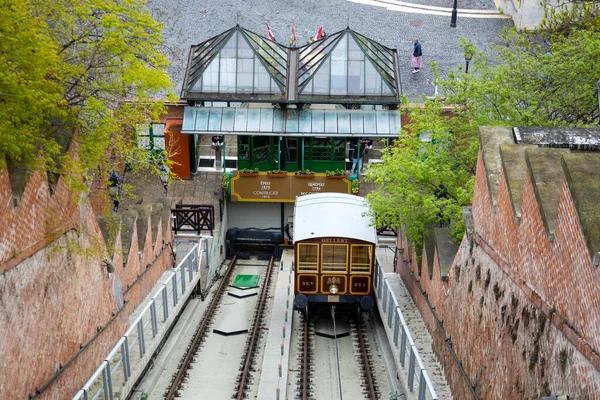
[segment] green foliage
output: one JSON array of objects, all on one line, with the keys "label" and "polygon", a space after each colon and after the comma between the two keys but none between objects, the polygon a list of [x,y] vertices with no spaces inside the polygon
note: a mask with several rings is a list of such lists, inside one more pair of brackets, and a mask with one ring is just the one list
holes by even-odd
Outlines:
[{"label": "green foliage", "polygon": [[358,180],[359,179],[356,179],[351,181],[351,190],[353,194],[358,194],[360,188],[360,184]]},{"label": "green foliage", "polygon": [[[417,246],[421,244],[425,224],[442,223],[451,227],[453,239],[456,243],[460,242],[465,228],[460,207],[471,204],[478,148],[478,125],[510,126],[594,126],[599,120],[596,82],[600,77],[600,5],[596,2],[569,3],[570,7],[548,8],[543,32],[518,32],[514,29],[506,29],[499,37],[501,44],[493,46],[497,59],[492,63],[487,54],[479,50],[466,38],[460,38],[459,47],[464,54],[473,54],[470,73],[465,73],[462,66],[449,73],[448,80],[438,80],[447,99],[446,104],[459,105],[443,109],[437,101],[426,101],[422,107],[404,108],[412,123],[404,128],[395,145],[383,151],[383,163],[370,166],[366,177],[378,184],[377,189],[366,196],[372,207],[377,226],[404,227]],[[433,62],[431,66],[434,75],[439,79],[436,66]]]},{"label": "green foliage", "polygon": [[455,236],[461,237],[465,227],[456,223],[462,219],[462,206],[471,204],[478,145],[477,126],[468,122],[468,115],[458,108],[444,117],[440,102],[427,101],[423,107],[404,108],[403,112],[409,114],[413,124],[409,126],[410,131],[405,129],[393,145],[382,150],[383,163],[371,165],[367,171],[367,178],[377,184],[377,188],[366,196],[373,209],[377,227],[406,227],[406,233],[414,240],[417,245],[421,243],[425,224],[442,223],[449,225],[453,228]]},{"label": "green foliage", "polygon": [[230,179],[228,174],[226,173],[224,173],[222,179],[222,186],[224,187],[228,187],[229,185],[229,181]]},{"label": "green foliage", "polygon": [[275,170],[271,170],[267,171],[267,174],[287,174],[287,171],[278,169],[273,169]]},{"label": "green foliage", "polygon": [[313,175],[314,173],[315,172],[309,169],[300,169],[302,170],[297,170],[295,173],[295,175]]},{"label": "green foliage", "polygon": [[344,176],[346,175],[346,171],[343,169],[337,169],[333,170],[327,170],[326,172],[326,176]]},{"label": "green foliage", "polygon": [[[169,64],[161,49],[163,42],[160,25],[150,17],[144,0],[121,1],[117,0],[8,0],[0,11],[0,29],[3,39],[0,45],[0,60],[11,67],[0,70],[0,158],[1,162],[25,162],[34,167],[41,148],[45,167],[49,172],[70,175],[73,182],[81,182],[81,176],[89,176],[96,166],[108,171],[114,168],[116,163],[133,165],[153,163],[155,157],[145,150],[137,148],[133,136],[133,126],[155,120],[165,109],[162,102],[154,101],[156,94],[171,89],[170,79],[164,68]],[[59,125],[77,133],[75,140],[76,158],[64,153],[72,140],[64,141],[57,138]]]}]

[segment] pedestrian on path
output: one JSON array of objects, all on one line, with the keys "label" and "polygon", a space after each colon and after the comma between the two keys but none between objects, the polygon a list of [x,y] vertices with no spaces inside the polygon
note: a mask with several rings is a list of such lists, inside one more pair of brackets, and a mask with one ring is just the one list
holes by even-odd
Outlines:
[{"label": "pedestrian on path", "polygon": [[419,72],[419,71],[422,66],[422,52],[421,45],[418,39],[415,39],[414,44],[413,53],[411,61],[411,66],[413,69],[412,73],[414,74],[415,73]]}]

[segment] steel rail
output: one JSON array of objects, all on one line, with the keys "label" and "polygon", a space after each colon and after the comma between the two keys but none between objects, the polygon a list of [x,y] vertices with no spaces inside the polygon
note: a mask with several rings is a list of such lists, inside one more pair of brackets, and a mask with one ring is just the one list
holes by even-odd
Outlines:
[{"label": "steel rail", "polygon": [[356,325],[357,333],[357,337],[359,345],[360,355],[361,361],[363,365],[367,390],[367,394],[369,399],[374,400],[378,398],[372,369],[369,363],[368,354],[364,337],[364,332],[362,328],[362,323],[359,318]]},{"label": "steel rail", "polygon": [[303,343],[303,348],[301,378],[301,395],[302,400],[309,400],[309,385],[310,361],[309,357],[310,353],[309,349],[310,345],[309,340],[309,323],[308,316],[306,313],[304,316]]},{"label": "steel rail", "polygon": [[221,282],[203,318],[201,323],[194,334],[194,336],[181,364],[180,365],[168,391],[165,395],[165,399],[172,400],[177,394],[179,388],[184,378],[198,348],[202,341],[207,329],[211,322],[214,313],[225,289],[228,286],[231,275],[237,261],[237,257],[234,257],[231,262],[225,274],[222,278]]},{"label": "steel rail", "polygon": [[264,309],[267,301],[267,297],[273,268],[273,258],[271,256],[267,269],[261,292],[260,298],[256,308],[254,321],[251,334],[247,343],[247,347],[245,352],[244,367],[239,378],[239,387],[236,398],[239,400],[245,399],[245,388],[250,376],[250,369],[253,359],[254,354],[259,337],[259,333],[263,317]]}]

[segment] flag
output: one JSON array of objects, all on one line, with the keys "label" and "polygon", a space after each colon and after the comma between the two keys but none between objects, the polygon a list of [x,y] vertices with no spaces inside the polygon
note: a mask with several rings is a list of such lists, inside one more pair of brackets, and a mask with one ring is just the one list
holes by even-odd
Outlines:
[{"label": "flag", "polygon": [[290,37],[290,46],[295,47],[296,45],[296,41],[295,26],[295,22],[293,18],[292,23],[292,25]]},{"label": "flag", "polygon": [[317,33],[314,39],[315,40],[320,40],[322,36],[323,31],[323,27],[321,25],[320,28],[319,28]]},{"label": "flag", "polygon": [[265,21],[266,26],[268,30],[268,36],[270,40],[275,41],[275,38],[267,21]]}]

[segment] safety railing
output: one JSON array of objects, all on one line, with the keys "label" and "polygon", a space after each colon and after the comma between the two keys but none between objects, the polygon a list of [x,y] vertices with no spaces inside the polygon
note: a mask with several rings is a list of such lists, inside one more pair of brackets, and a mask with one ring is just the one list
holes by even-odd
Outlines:
[{"label": "safety railing", "polygon": [[150,350],[150,343],[159,333],[159,329],[168,325],[175,316],[175,309],[189,291],[193,290],[194,286],[193,281],[199,277],[201,270],[200,265],[204,250],[200,249],[199,243],[194,245],[155,294],[151,297],[149,302],[142,310],[138,317],[132,322],[130,327],[86,383],[74,396],[72,400],[94,400],[100,398],[104,400],[114,400],[115,394],[128,395],[124,393],[120,393],[120,389],[130,380],[139,377],[132,377],[132,367],[145,357]]},{"label": "safety railing", "polygon": [[406,373],[407,383],[410,392],[415,392],[416,388],[418,395],[418,400],[437,400],[438,398],[428,373],[419,355],[418,349],[413,339],[400,308],[391,286],[385,275],[382,265],[378,261],[377,266],[377,273],[375,281],[375,288],[377,292],[377,296],[380,301],[380,306],[383,322],[387,324],[388,328],[392,329],[394,351],[398,351],[399,362]]}]

